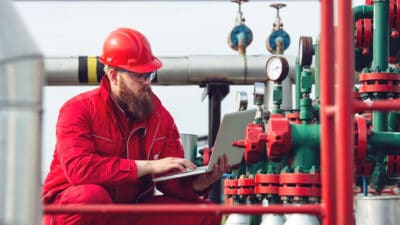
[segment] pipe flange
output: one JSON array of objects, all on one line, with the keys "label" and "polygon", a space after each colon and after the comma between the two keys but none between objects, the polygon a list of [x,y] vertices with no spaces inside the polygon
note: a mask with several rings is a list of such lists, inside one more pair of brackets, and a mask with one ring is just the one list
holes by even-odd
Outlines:
[{"label": "pipe flange", "polygon": [[224,182],[224,194],[228,196],[228,197],[230,196],[237,195],[238,184],[238,180],[236,179],[225,179]]},{"label": "pipe flange", "polygon": [[359,19],[361,20],[357,20],[355,26],[356,31],[355,34],[355,46],[356,48],[360,48],[369,49],[372,45],[372,38],[373,34],[372,21],[371,19]]},{"label": "pipe flange", "polygon": [[361,84],[359,90],[360,94],[379,93],[400,93],[400,78],[397,73],[371,72],[373,73],[362,73],[359,75],[359,79]]},{"label": "pipe flange", "polygon": [[281,186],[279,189],[279,196],[290,196],[311,197],[321,197],[320,182],[320,174],[298,173],[282,173],[279,178]]},{"label": "pipe flange", "polygon": [[280,187],[279,178],[280,174],[256,174],[255,179],[255,191],[254,189],[255,194],[278,194],[279,192],[279,185]]},{"label": "pipe flange", "polygon": [[254,188],[255,184],[254,183],[254,179],[252,178],[239,178],[238,181],[238,187],[237,194],[239,195],[243,195],[247,196],[250,195],[254,195]]},{"label": "pipe flange", "polygon": [[355,132],[355,157],[355,161],[357,165],[360,165],[364,163],[367,156],[367,143],[368,131],[366,119],[362,116],[356,116],[355,118],[356,122],[355,127],[356,125]]}]

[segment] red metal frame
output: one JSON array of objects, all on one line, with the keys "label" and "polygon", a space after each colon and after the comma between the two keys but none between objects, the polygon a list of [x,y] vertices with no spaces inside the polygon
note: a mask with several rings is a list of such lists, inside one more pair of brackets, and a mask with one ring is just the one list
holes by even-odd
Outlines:
[{"label": "red metal frame", "polygon": [[331,109],[334,104],[334,69],[333,71],[335,49],[334,46],[334,38],[332,34],[334,34],[333,17],[333,1],[329,0],[321,0],[321,22],[320,45],[320,90],[321,112],[320,118],[321,122],[321,197],[323,213],[322,215],[322,223],[325,225],[336,225],[336,219],[337,215],[336,210],[336,200],[335,181],[334,176],[335,178],[334,161],[333,146],[335,146],[334,139],[334,135],[331,131],[331,128],[335,125],[333,116],[334,114]]},{"label": "red metal frame", "polygon": [[253,214],[270,213],[278,214],[289,213],[321,214],[321,204],[309,205],[273,205],[266,207],[259,205],[234,205],[236,206],[222,205],[196,204],[126,204],[105,204],[77,205],[44,205],[44,213],[54,213],[59,214],[72,213],[95,214],[136,214],[157,216],[158,215],[176,215],[176,213],[182,214],[199,215],[215,215],[235,213]]},{"label": "red metal frame", "polygon": [[337,224],[344,224],[349,225],[354,224],[353,213],[353,183],[354,177],[353,170],[354,166],[353,159],[353,141],[354,137],[353,114],[353,107],[351,100],[349,105],[348,97],[353,95],[352,89],[354,84],[352,75],[354,72],[354,52],[353,48],[354,43],[354,39],[352,35],[353,31],[352,1],[344,0],[340,0],[338,4],[338,26],[336,32],[336,48],[337,52],[336,56],[337,72],[335,75],[337,91],[335,93],[335,105],[337,111],[335,115],[335,158],[336,165],[341,165],[335,167],[336,193],[337,208],[336,212]]}]

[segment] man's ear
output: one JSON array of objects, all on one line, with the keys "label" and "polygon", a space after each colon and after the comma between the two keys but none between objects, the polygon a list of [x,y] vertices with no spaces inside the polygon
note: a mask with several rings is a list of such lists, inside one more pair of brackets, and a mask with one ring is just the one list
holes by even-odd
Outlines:
[{"label": "man's ear", "polygon": [[118,80],[117,75],[117,71],[113,69],[110,69],[108,73],[108,77],[110,81],[110,83],[111,83],[115,85],[117,84],[117,78]]}]

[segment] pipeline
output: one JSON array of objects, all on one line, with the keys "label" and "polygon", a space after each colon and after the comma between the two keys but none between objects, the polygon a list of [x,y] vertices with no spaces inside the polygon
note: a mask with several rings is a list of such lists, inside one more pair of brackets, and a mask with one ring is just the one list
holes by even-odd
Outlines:
[{"label": "pipeline", "polygon": [[17,225],[24,225],[39,224],[41,212],[40,197],[41,133],[42,91],[44,84],[44,74],[43,59],[40,53],[23,24],[11,2],[7,0],[2,0],[0,4],[0,95],[0,224]]},{"label": "pipeline", "polygon": [[[151,84],[156,85],[203,85],[210,82],[224,82],[237,85],[252,84],[255,82],[266,82],[265,67],[265,62],[271,56],[267,55],[253,55],[249,56],[229,55],[190,55],[192,56],[170,57],[159,57],[165,66],[157,72],[157,75]],[[103,65],[97,61],[97,57],[93,56],[80,56],[78,57],[46,57],[45,62],[47,85],[94,85],[98,83],[103,75]],[[294,81],[294,66],[289,68],[289,77]],[[294,57],[287,56],[290,65],[294,65]]]}]

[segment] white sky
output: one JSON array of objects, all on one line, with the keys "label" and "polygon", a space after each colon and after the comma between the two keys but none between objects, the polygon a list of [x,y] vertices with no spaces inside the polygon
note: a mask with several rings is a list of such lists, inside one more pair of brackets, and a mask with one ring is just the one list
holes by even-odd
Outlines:
[{"label": "white sky", "polygon": [[[14,2],[17,10],[25,22],[28,29],[45,56],[59,56],[100,55],[102,44],[108,33],[117,28],[123,26],[135,28],[145,34],[151,43],[154,54],[161,56],[176,56],[206,54],[238,54],[227,45],[227,37],[233,27],[237,13],[237,4],[228,1],[168,2],[152,2],[124,1],[118,2],[92,1],[74,2],[50,1],[20,1]],[[204,89],[197,86],[153,86],[153,89],[173,115],[181,133],[204,135],[208,133],[208,101],[201,102],[201,95]],[[319,1],[279,1],[288,5],[279,12],[285,28],[291,37],[291,45],[285,54],[296,55],[299,37],[304,35],[313,37],[314,42],[320,29]],[[84,90],[90,89],[94,87],[83,86],[57,87],[44,88],[43,143],[43,174],[47,173],[55,142],[55,125],[59,108],[66,100]],[[247,54],[269,54],[265,47],[266,39],[271,31],[273,22],[276,15],[276,10],[268,6],[276,1],[255,1],[242,4],[242,9],[247,25],[253,32],[253,41],[247,50]],[[222,113],[234,111],[236,90],[246,91],[249,97],[249,108],[254,108],[252,101],[252,86],[231,86],[229,94],[222,103]],[[352,3],[356,5],[365,2],[357,0]]]}]

